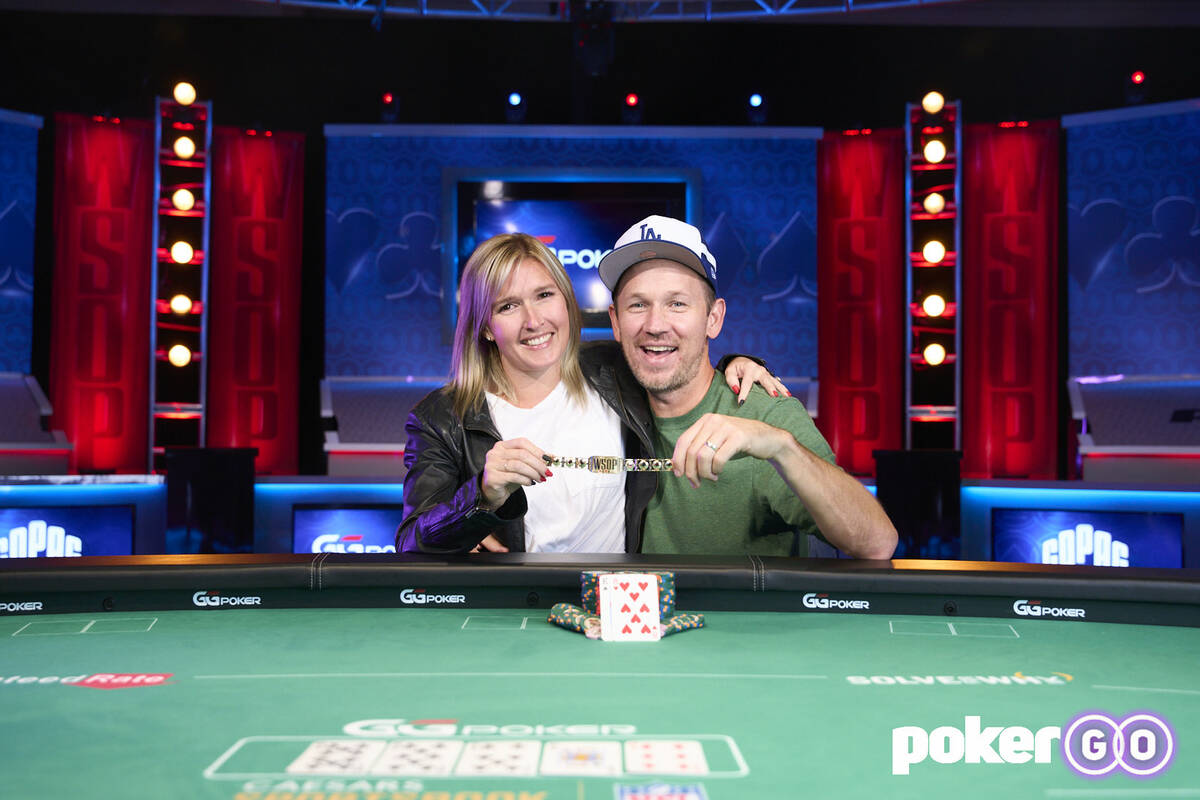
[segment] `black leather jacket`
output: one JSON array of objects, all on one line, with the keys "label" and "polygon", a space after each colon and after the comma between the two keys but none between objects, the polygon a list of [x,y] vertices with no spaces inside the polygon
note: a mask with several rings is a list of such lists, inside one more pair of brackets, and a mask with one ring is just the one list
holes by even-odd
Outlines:
[{"label": "black leather jacket", "polygon": [[[404,519],[397,532],[397,552],[465,553],[491,533],[512,552],[525,551],[524,516],[528,508],[524,490],[519,489],[495,512],[479,506],[479,481],[487,452],[501,439],[484,400],[461,419],[454,415],[451,395],[439,389],[426,396],[411,412],[406,424],[408,439],[404,456],[408,472],[404,482]],[[588,383],[621,418],[626,458],[653,458],[652,419],[645,393],[628,368],[618,344],[610,341],[582,343],[579,364]],[[644,512],[657,487],[657,474],[647,472],[626,473],[625,496],[626,552],[640,551]]]}]

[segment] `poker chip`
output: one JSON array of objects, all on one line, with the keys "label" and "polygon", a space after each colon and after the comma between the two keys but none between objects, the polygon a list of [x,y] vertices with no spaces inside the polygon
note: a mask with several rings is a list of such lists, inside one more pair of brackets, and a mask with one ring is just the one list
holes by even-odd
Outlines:
[{"label": "poker chip", "polygon": [[[581,573],[581,607],[567,603],[557,603],[550,609],[547,621],[562,628],[583,634],[591,638],[598,639],[600,635],[599,594],[599,576],[613,572],[612,570],[588,570]],[[703,614],[687,613],[675,614],[675,577],[673,572],[665,571],[650,572],[658,579],[660,618],[663,636],[703,627],[704,619]]]}]

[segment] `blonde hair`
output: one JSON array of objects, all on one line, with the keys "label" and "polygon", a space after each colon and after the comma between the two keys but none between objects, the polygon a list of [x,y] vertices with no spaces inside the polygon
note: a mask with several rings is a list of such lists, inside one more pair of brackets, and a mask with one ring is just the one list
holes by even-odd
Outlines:
[{"label": "blonde hair", "polygon": [[571,398],[582,405],[584,401],[584,383],[578,357],[581,337],[581,316],[570,280],[554,254],[538,239],[522,232],[496,235],[478,245],[463,268],[460,285],[458,316],[453,345],[450,383],[445,389],[453,395],[454,411],[460,418],[481,402],[486,390],[510,399],[515,398],[512,385],[504,371],[496,344],[485,337],[494,302],[509,279],[524,260],[533,259],[546,269],[566,302],[570,326],[566,347],[562,356],[561,377]]}]

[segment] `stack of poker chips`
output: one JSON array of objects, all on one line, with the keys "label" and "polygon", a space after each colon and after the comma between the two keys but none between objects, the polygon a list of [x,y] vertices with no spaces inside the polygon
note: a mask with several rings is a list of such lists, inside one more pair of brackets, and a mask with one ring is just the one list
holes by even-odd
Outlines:
[{"label": "stack of poker chips", "polygon": [[[588,570],[581,573],[581,607],[566,603],[558,603],[549,610],[548,622],[573,631],[583,633],[590,638],[600,638],[599,593],[598,584],[600,575],[613,572],[613,570]],[[663,636],[704,626],[704,617],[700,614],[675,614],[675,577],[673,572],[665,571],[650,572],[658,580],[660,616]]]}]

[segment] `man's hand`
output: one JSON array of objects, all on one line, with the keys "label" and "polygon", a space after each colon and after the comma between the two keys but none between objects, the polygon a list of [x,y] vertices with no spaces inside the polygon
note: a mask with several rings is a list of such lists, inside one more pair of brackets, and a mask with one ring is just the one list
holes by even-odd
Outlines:
[{"label": "man's hand", "polygon": [[502,506],[517,488],[530,486],[543,481],[552,474],[543,458],[544,452],[527,439],[518,438],[499,442],[486,454],[484,470],[480,479],[481,493],[486,504],[492,511]]},{"label": "man's hand", "polygon": [[740,455],[747,455],[766,460],[774,460],[792,438],[788,432],[759,421],[710,413],[704,415],[679,436],[672,457],[676,477],[686,477],[693,487],[698,487],[701,480],[716,481],[727,461]]}]

